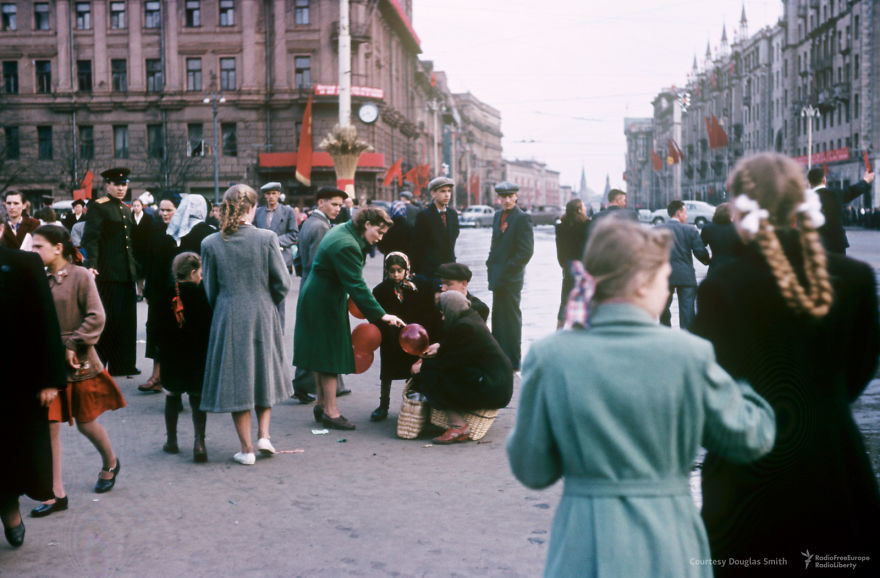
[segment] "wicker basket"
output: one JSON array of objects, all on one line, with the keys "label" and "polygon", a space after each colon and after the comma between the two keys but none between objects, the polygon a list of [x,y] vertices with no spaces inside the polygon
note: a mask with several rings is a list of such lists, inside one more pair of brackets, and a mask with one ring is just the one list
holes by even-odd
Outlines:
[{"label": "wicker basket", "polygon": [[[479,440],[484,437],[489,430],[499,412],[499,409],[487,409],[485,410],[476,410],[472,412],[460,412],[466,422],[470,427],[469,439],[474,440]],[[446,411],[431,409],[430,420],[431,424],[445,428],[449,427]]]},{"label": "wicker basket", "polygon": [[408,381],[403,389],[402,398],[402,404],[398,415],[397,428],[397,436],[404,439],[414,439],[418,437],[427,422],[429,408],[426,401],[417,401],[407,398],[407,393],[410,391],[412,380]]}]

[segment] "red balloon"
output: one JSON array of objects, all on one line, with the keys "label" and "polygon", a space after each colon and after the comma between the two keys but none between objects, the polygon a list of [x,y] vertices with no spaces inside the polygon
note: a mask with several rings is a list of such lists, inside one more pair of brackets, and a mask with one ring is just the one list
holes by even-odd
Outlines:
[{"label": "red balloon", "polygon": [[365,319],[365,317],[350,297],[348,303],[348,309],[351,314],[355,317],[359,319]]},{"label": "red balloon", "polygon": [[380,329],[376,325],[369,323],[361,323],[352,331],[352,340],[354,351],[375,351],[381,345],[382,335]]},{"label": "red balloon", "polygon": [[355,351],[355,367],[356,365],[355,373],[360,374],[366,372],[372,365],[374,358],[374,353],[371,351]]},{"label": "red balloon", "polygon": [[408,354],[418,356],[425,352],[429,345],[429,337],[425,328],[418,324],[407,324],[400,332],[399,339],[399,343],[402,349]]}]

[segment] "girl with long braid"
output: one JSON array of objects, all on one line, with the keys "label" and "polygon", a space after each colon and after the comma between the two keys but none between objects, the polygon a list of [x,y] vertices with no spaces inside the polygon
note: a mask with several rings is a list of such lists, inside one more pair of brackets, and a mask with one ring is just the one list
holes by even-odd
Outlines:
[{"label": "girl with long braid", "polygon": [[[735,378],[747,380],[774,407],[777,418],[777,439],[772,453],[749,465],[733,463],[710,451],[703,467],[703,513],[714,559],[787,559],[787,566],[772,566],[773,576],[802,571],[800,562],[811,553],[871,557],[858,563],[854,575],[878,575],[880,560],[880,495],[865,448],[849,407],[873,378],[880,352],[877,293],[873,270],[866,264],[824,252],[817,230],[823,223],[820,200],[809,189],[800,166],[783,155],[765,153],[739,161],[728,181],[734,222],[746,245],[742,257],[713,273],[700,287],[694,332],[712,341],[720,364]],[[731,565],[715,567],[716,576],[732,575],[742,571]]]}]

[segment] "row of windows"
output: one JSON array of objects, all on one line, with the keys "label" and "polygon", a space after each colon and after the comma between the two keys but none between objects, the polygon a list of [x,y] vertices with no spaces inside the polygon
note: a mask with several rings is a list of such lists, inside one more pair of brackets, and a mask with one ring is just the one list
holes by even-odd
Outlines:
[{"label": "row of windows", "polygon": [[[164,87],[161,59],[145,59],[146,89],[149,92],[161,92]],[[203,91],[203,71],[201,58],[186,58],[186,91]],[[35,61],[36,93],[52,93],[52,72],[51,61],[45,60]],[[19,94],[19,86],[18,61],[2,61],[3,91],[8,94]],[[113,92],[126,92],[128,84],[126,59],[112,59],[111,64],[111,86]],[[231,58],[220,58],[220,90],[236,91],[236,59]],[[90,93],[93,87],[92,60],[76,60],[77,92]],[[311,86],[311,58],[307,56],[298,56],[294,58],[296,88],[307,88]]]},{"label": "row of windows", "polygon": [[[13,2],[0,3],[0,31],[18,31],[18,4]],[[92,30],[92,10],[91,1],[74,2],[74,27],[79,30]],[[110,1],[109,6],[109,25],[111,29],[127,29],[127,6],[125,1]],[[161,28],[161,1],[155,0],[144,2],[144,29]],[[33,6],[34,30],[50,30],[50,2],[35,2]],[[202,27],[202,0],[185,0],[185,27]],[[235,27],[235,0],[219,0],[219,26],[224,27]],[[295,24],[307,26],[310,22],[310,0],[295,0]]]},{"label": "row of windows", "polygon": [[[164,157],[165,139],[162,124],[147,125],[147,157],[153,159],[160,159]],[[3,156],[9,160],[21,159],[20,130],[19,126],[6,126],[3,130]],[[204,144],[202,124],[192,123],[187,125],[186,156],[204,156],[206,149]],[[95,160],[94,136],[94,126],[82,125],[78,127],[78,148],[79,158],[83,160]],[[130,159],[129,136],[129,125],[113,125],[113,141],[114,159]],[[54,160],[53,142],[53,126],[37,126],[38,160]],[[221,123],[222,156],[237,157],[237,129],[235,123]]]}]

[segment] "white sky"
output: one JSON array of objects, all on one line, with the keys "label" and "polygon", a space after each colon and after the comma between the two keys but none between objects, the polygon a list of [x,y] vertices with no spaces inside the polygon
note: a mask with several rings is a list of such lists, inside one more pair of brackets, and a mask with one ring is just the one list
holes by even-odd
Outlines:
[{"label": "white sky", "polygon": [[[684,86],[695,53],[702,64],[708,40],[715,53],[725,23],[731,43],[739,23],[743,0],[621,0],[600,3],[593,0],[414,0],[413,25],[422,42],[423,59],[434,61],[435,69],[446,71],[452,92],[469,92],[502,112],[504,158],[536,159],[561,172],[561,184],[577,187],[583,165],[589,187],[601,193],[608,173],[612,186],[621,187],[625,161],[624,117],[650,117],[652,99],[664,86]],[[750,34],[777,21],[783,12],[781,0],[744,0]]]}]

